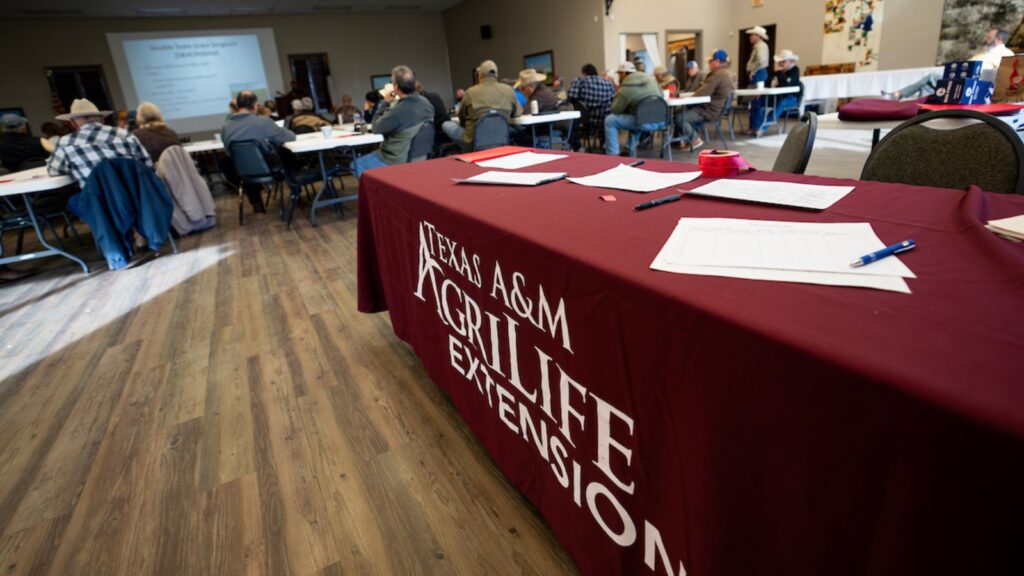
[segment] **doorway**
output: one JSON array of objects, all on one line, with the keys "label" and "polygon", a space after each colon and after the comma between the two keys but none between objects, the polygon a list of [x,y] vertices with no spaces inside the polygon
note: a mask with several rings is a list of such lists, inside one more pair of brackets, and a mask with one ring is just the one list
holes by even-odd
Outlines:
[{"label": "doorway", "polygon": [[[739,48],[737,52],[737,58],[733,60],[732,66],[734,71],[737,75],[739,88],[746,88],[750,86],[750,80],[746,71],[746,65],[750,57],[752,49],[748,37],[745,33],[750,27],[740,29],[738,34],[739,42]],[[771,55],[775,54],[776,30],[776,24],[761,24],[766,29],[769,39],[767,43],[769,51],[769,62],[768,66],[770,74],[772,65]]]},{"label": "doorway", "polygon": [[620,38],[620,55],[621,61],[628,61],[634,63],[638,71],[642,71],[649,75],[653,73],[654,68],[660,65],[665,65],[659,45],[657,33],[621,33]]},{"label": "doorway", "polygon": [[685,79],[687,72],[687,62],[696,61],[699,67],[704,68],[702,48],[702,30],[666,30],[666,55],[667,62],[666,66],[676,78]]}]

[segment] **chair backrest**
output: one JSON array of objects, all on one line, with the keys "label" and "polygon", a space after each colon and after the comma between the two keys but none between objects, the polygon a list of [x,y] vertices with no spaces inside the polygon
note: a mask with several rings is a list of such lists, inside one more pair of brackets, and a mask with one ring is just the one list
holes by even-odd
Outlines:
[{"label": "chair backrest", "polygon": [[267,147],[264,142],[257,140],[242,140],[229,143],[228,149],[229,155],[233,163],[238,176],[244,180],[252,181],[256,180],[273,179],[276,173],[266,158],[265,153]]},{"label": "chair backrest", "polygon": [[507,119],[499,110],[490,110],[477,121],[474,131],[473,146],[474,151],[479,150],[483,150],[500,146],[508,145],[509,141],[509,124]]},{"label": "chair backrest", "polygon": [[[1024,194],[1024,147],[1019,136],[1005,123],[997,118],[971,110],[947,110],[923,114],[902,123],[879,142],[865,163],[860,179],[935,187],[962,189],[975,184],[986,191]],[[928,128],[925,123],[941,119],[972,120],[976,122],[952,129]]]},{"label": "chair backrest", "polygon": [[576,99],[572,99],[568,101],[576,111],[577,109],[581,114],[579,122],[580,129],[587,133],[592,125],[592,121],[590,117],[590,109],[581,101]]},{"label": "chair backrest", "polygon": [[772,171],[799,174],[803,174],[806,168],[813,149],[817,126],[817,118],[815,113],[807,111],[789,133],[779,153]]},{"label": "chair backrest", "polygon": [[642,99],[637,105],[635,115],[637,125],[659,123],[666,123],[668,118],[668,106],[663,97],[652,95]]},{"label": "chair backrest", "polygon": [[433,150],[435,135],[434,125],[432,121],[425,121],[421,125],[417,133],[411,141],[407,161],[410,162],[425,160]]},{"label": "chair backrest", "polygon": [[299,125],[294,127],[292,131],[297,135],[304,134],[311,134],[320,131],[309,125]]}]

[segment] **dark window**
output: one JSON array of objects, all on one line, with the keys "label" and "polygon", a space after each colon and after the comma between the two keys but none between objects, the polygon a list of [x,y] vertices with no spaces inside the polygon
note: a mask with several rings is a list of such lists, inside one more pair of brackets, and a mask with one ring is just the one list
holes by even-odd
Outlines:
[{"label": "dark window", "polygon": [[79,98],[85,98],[91,101],[101,110],[113,110],[112,101],[102,66],[50,67],[44,69],[50,85],[55,114],[66,113],[70,108],[72,101]]},{"label": "dark window", "polygon": [[325,53],[310,54],[288,55],[293,80],[301,92],[308,94],[312,98],[317,111],[329,111],[333,109],[329,87],[329,78],[330,74],[328,59]]}]

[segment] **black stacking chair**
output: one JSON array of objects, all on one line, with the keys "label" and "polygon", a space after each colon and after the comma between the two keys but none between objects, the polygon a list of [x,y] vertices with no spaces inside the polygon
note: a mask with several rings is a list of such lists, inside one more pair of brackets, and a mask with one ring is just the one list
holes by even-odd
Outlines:
[{"label": "black stacking chair", "polygon": [[[996,117],[971,110],[946,110],[923,114],[902,123],[881,140],[868,157],[861,175],[861,180],[867,180],[935,187],[961,189],[973,184],[989,192],[1024,194],[1024,145],[1018,135],[1004,122]],[[946,119],[974,121],[963,126],[950,129],[927,127],[926,123]]]},{"label": "black stacking chair", "polygon": [[509,123],[507,118],[497,110],[490,110],[477,121],[474,132],[473,145],[473,150],[478,151],[508,145],[510,140],[509,131]]},{"label": "black stacking chair", "polygon": [[433,150],[435,137],[435,129],[432,121],[427,121],[422,123],[417,133],[411,141],[407,162],[414,162],[426,160]]},{"label": "black stacking chair", "polygon": [[774,165],[773,171],[800,174],[804,173],[811,155],[816,134],[817,124],[816,114],[812,112],[806,112],[788,134]]},{"label": "black stacking chair", "polygon": [[[635,114],[636,123],[638,126],[646,124],[660,124],[660,128],[653,130],[638,129],[635,132],[641,135],[651,133],[652,137],[658,133],[662,134],[662,140],[660,156],[664,157],[666,148],[670,144],[668,134],[668,124],[671,120],[668,105],[663,97],[653,95],[641,99],[637,106]],[[636,147],[632,145],[633,134],[629,138],[631,155],[635,156]]]}]

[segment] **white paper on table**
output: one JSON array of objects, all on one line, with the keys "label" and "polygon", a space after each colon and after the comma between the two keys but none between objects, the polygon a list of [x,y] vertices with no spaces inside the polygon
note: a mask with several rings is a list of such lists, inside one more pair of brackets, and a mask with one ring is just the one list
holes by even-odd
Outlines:
[{"label": "white paper on table", "polygon": [[856,269],[848,265],[856,258],[884,247],[867,223],[837,224],[795,223],[723,219],[682,218],[668,240],[651,265],[653,269],[677,273],[731,277],[736,278],[872,288],[907,293],[911,291],[902,277],[914,277],[913,273],[893,256]]},{"label": "white paper on table", "polygon": [[819,223],[783,222],[718,218],[682,218],[665,248],[665,261],[672,264],[687,265],[806,271],[883,276],[916,277],[897,256],[889,256],[866,266],[854,268],[849,265],[860,257],[884,248],[885,244],[875,234],[869,223]]},{"label": "white paper on table", "polygon": [[505,185],[534,186],[545,183],[558,180],[565,177],[566,173],[562,172],[511,172],[489,171],[464,179],[453,179],[458,183]]},{"label": "white paper on table", "polygon": [[905,280],[901,277],[797,271],[728,267],[671,265],[657,259],[651,265],[652,269],[681,274],[703,275],[755,280],[802,283],[824,285],[856,287],[878,289],[909,294],[911,292]]},{"label": "white paper on table", "polygon": [[986,226],[990,230],[998,234],[1018,239],[1024,239],[1024,215],[1019,215],[1013,217],[996,220],[990,220]]},{"label": "white paper on table", "polygon": [[818,210],[827,209],[854,189],[854,186],[837,186],[815,185],[785,182],[732,179],[719,179],[690,191],[691,194],[720,198],[771,204]]},{"label": "white paper on table", "polygon": [[523,152],[479,162],[475,165],[486,168],[513,170],[532,166],[568,157],[568,155],[562,154],[550,154],[530,152]]},{"label": "white paper on table", "polygon": [[643,193],[650,192],[692,181],[701,176],[701,172],[661,173],[644,170],[626,165],[622,164],[600,173],[584,177],[571,177],[567,179],[577,184],[590,187],[607,188]]}]

